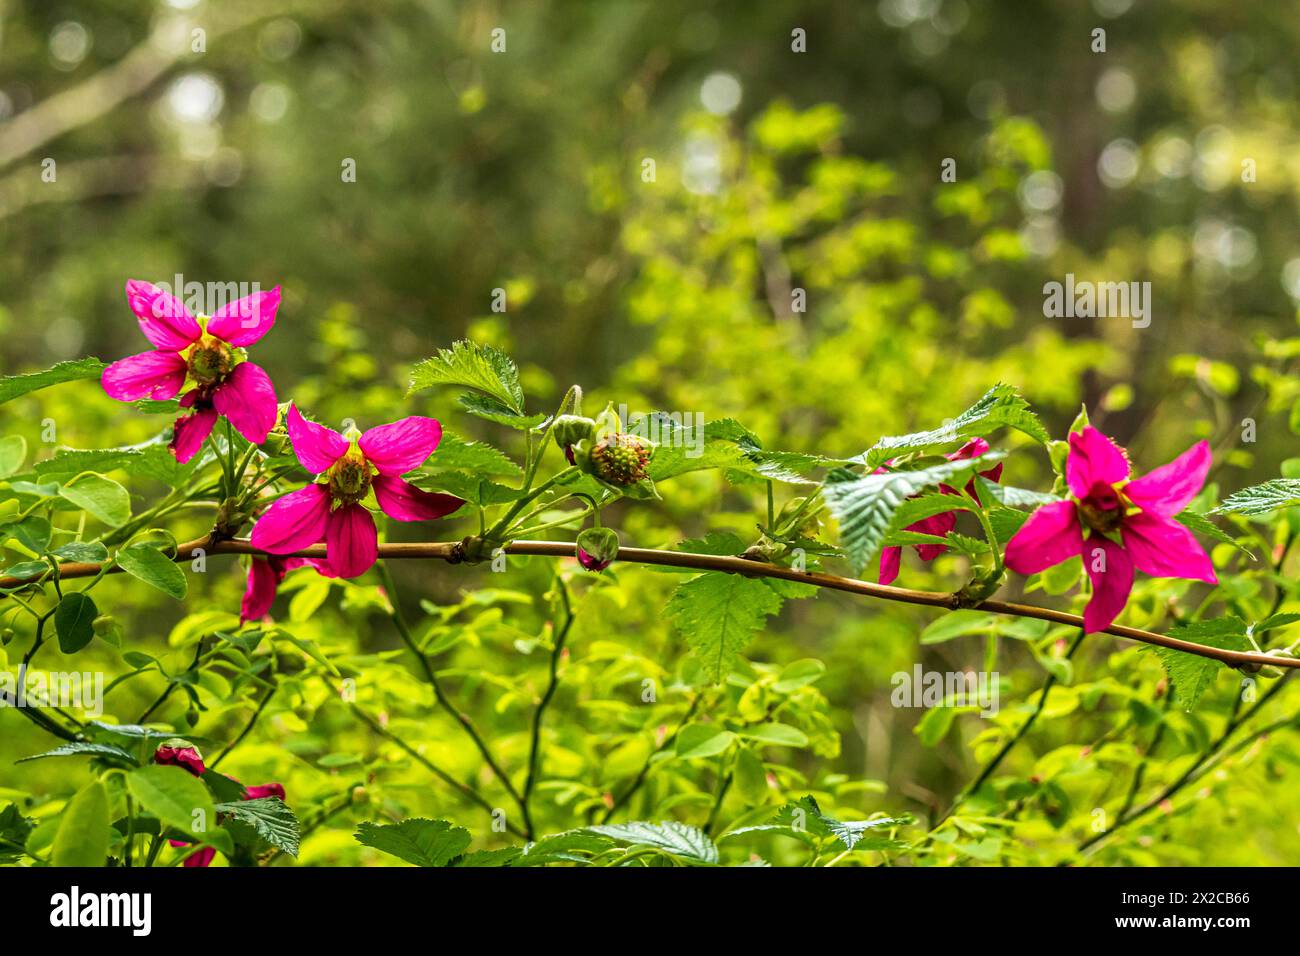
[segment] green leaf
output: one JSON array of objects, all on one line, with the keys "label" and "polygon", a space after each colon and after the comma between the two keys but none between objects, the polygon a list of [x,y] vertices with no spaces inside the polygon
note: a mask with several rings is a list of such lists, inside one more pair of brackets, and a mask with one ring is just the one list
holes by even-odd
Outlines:
[{"label": "green leaf", "polygon": [[14,762],[19,763],[54,757],[87,755],[88,756],[111,757],[133,766],[138,762],[131,753],[117,746],[83,741],[74,741],[45,752],[21,758]]},{"label": "green leaf", "polygon": [[89,357],[81,359],[62,362],[42,371],[9,376],[0,378],[0,404],[37,390],[67,382],[88,379],[98,379],[106,365],[96,358]]},{"label": "green leaf", "polygon": [[367,821],[360,824],[355,834],[357,841],[420,867],[444,867],[467,850],[471,840],[469,831],[443,820],[412,818],[395,824],[381,826]]},{"label": "green leaf", "polygon": [[156,817],[164,824],[180,831],[200,843],[211,844],[217,841],[216,834],[221,832],[229,846],[229,835],[217,829],[216,813],[210,792],[201,781],[180,767],[150,764],[131,771],[126,776],[128,790],[144,810]]},{"label": "green leaf", "polygon": [[51,864],[57,867],[103,867],[107,859],[110,823],[108,794],[103,784],[96,780],[78,792],[63,810],[52,846]]},{"label": "green leaf", "polygon": [[97,473],[86,472],[60,488],[60,496],[112,527],[120,526],[130,518],[130,497],[126,489],[116,482]]},{"label": "green leaf", "polygon": [[10,803],[0,812],[0,866],[16,862],[24,856],[22,848],[26,846],[28,838],[34,829],[34,825],[31,820],[23,816],[16,804]]},{"label": "green leaf", "polygon": [[437,354],[416,365],[412,371],[408,394],[440,385],[461,385],[476,389],[491,397],[519,416],[524,413],[524,399],[516,365],[505,353],[491,346],[477,344],[468,340],[454,342],[450,349],[439,349]]},{"label": "green leaf", "polygon": [[135,445],[101,449],[82,449],[60,448],[51,458],[35,463],[34,470],[41,478],[64,480],[88,471],[105,472],[120,470],[132,476],[160,481],[172,487],[177,487],[190,477],[200,465],[209,460],[207,451],[184,464],[178,463],[169,448],[167,433],[162,433],[150,441]]},{"label": "green leaf", "polygon": [[143,544],[134,544],[119,550],[116,559],[118,565],[127,573],[178,600],[183,599],[187,592],[187,582],[184,572],[169,558],[156,548]]},{"label": "green leaf", "polygon": [[1019,430],[1044,445],[1051,439],[1045,428],[1015,388],[1005,384],[997,384],[973,405],[950,422],[936,429],[906,435],[885,437],[858,457],[869,469],[873,469],[901,452],[937,450],[957,442],[975,437],[985,437],[1004,425]]},{"label": "green leaf", "polygon": [[1176,520],[1193,532],[1220,542],[1230,545],[1253,559],[1254,553],[1202,515],[1187,509],[1174,516]]},{"label": "green leaf", "polygon": [[975,459],[948,462],[912,471],[898,471],[879,474],[859,475],[847,470],[832,471],[823,489],[823,497],[839,525],[841,541],[855,569],[864,568],[879,548],[891,526],[893,516],[909,497],[944,482],[961,472],[985,470],[1004,456],[1000,452]]},{"label": "green leaf", "polygon": [[480,418],[521,431],[527,431],[537,427],[546,420],[546,416],[541,414],[527,415],[516,412],[494,397],[472,393],[465,393],[458,397],[457,401],[464,410]]},{"label": "green leaf", "polygon": [[5,478],[19,471],[26,457],[27,448],[26,441],[22,436],[8,436],[0,440],[0,478]]},{"label": "green leaf", "polygon": [[[1155,649],[1172,683],[1176,701],[1186,710],[1192,710],[1205,690],[1224,666],[1216,660],[1160,646]],[[1207,621],[1200,621],[1169,630],[1169,636],[1214,648],[1243,651],[1251,649],[1247,639],[1245,622],[1234,616]]]},{"label": "green leaf", "polygon": [[713,724],[693,723],[683,728],[675,740],[676,755],[681,759],[694,759],[714,756],[723,752],[734,742],[736,735]]},{"label": "green leaf", "polygon": [[693,826],[675,821],[665,821],[659,824],[643,822],[632,822],[621,824],[590,826],[586,830],[630,845],[652,847],[678,859],[694,863],[710,865],[718,863],[718,851],[716,846],[703,831]]},{"label": "green leaf", "polygon": [[908,825],[913,821],[911,817],[886,817],[861,821],[841,821],[821,810],[816,800],[808,794],[796,802],[782,807],[776,818],[792,830],[809,832],[819,836],[834,836],[847,849],[851,850],[861,845],[863,849],[884,849],[898,847],[896,841],[886,839],[874,840],[866,836],[870,830]]},{"label": "green leaf", "polygon": [[802,748],[809,746],[809,739],[803,732],[796,728],[779,722],[768,722],[745,729],[741,734],[746,738],[768,745]]},{"label": "green leaf", "polygon": [[294,857],[298,855],[300,836],[299,822],[293,811],[278,797],[270,796],[248,800],[217,804],[215,808],[218,813],[229,814],[235,821],[251,826],[257,835],[276,848]]},{"label": "green leaf", "polygon": [[452,432],[444,430],[437,448],[431,457],[416,474],[435,474],[448,471],[461,471],[483,476],[500,477],[516,477],[522,475],[522,469],[502,452],[487,443],[466,440]]},{"label": "green leaf", "polygon": [[766,617],[778,612],[783,602],[779,595],[759,580],[721,572],[708,572],[678,585],[666,606],[665,614],[677,628],[700,659],[711,680],[717,684],[729,673],[734,662],[754,631],[762,626]]},{"label": "green leaf", "polygon": [[64,561],[92,563],[102,563],[108,559],[109,553],[106,547],[98,542],[85,542],[75,541],[53,549],[49,553]]},{"label": "green leaf", "polygon": [[94,639],[93,622],[98,615],[98,610],[93,600],[87,595],[81,592],[70,592],[63,597],[56,609],[54,617],[54,623],[61,651],[66,654],[77,653]]},{"label": "green leaf", "polygon": [[53,531],[51,524],[46,518],[36,515],[32,515],[15,524],[2,528],[3,532],[15,539],[30,550],[39,554],[44,553],[50,542]]},{"label": "green leaf", "polygon": [[1208,514],[1222,514],[1233,513],[1245,515],[1259,515],[1268,513],[1281,508],[1288,508],[1300,505],[1300,479],[1279,478],[1241,490],[1229,496],[1216,508],[1211,510]]}]

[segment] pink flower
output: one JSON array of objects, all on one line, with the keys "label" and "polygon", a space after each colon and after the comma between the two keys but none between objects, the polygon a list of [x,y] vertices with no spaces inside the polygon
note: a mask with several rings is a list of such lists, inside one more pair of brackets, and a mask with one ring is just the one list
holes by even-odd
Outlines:
[{"label": "pink flower", "polygon": [[369,569],[377,558],[377,530],[371,513],[361,502],[372,491],[380,511],[399,521],[433,520],[451,513],[465,502],[456,496],[424,492],[399,477],[424,462],[439,444],[442,428],[436,419],[414,416],[371,429],[352,440],[320,424],[309,422],[291,404],[286,419],[288,433],[297,458],[307,470],[319,476],[317,482],[277,500],[256,523],[251,536],[252,546],[273,554],[291,554],[324,540],[329,571],[342,578],[354,578]]},{"label": "pink flower", "polygon": [[283,785],[277,782],[273,782],[268,784],[247,787],[246,792],[245,800],[249,800],[268,797],[276,797],[284,802],[286,796]]},{"label": "pink flower", "polygon": [[261,339],[273,326],[280,299],[280,287],[239,299],[219,309],[214,316],[194,318],[180,300],[147,282],[132,279],[126,283],[128,302],[153,350],[119,360],[105,368],[100,382],[112,398],[125,401],[170,399],[180,393],[187,380],[194,384],[180,399],[181,406],[191,411],[175,421],[170,449],[180,463],[191,460],[222,415],[252,444],[262,444],[277,420],[277,401],[272,383],[263,368],[245,360],[244,347]]},{"label": "pink flower", "polygon": [[154,763],[161,765],[178,766],[197,777],[201,777],[205,770],[204,764],[197,750],[191,747],[175,747],[167,745],[157,747],[154,757]]},{"label": "pink flower", "polygon": [[328,577],[334,577],[325,561],[302,558],[285,558],[274,556],[266,558],[255,556],[250,562],[245,593],[242,601],[240,619],[241,623],[260,619],[269,613],[279,586],[288,572],[299,567],[313,567],[321,574]]},{"label": "pink flower", "polygon": [[[955,528],[957,518],[955,510],[928,517],[906,527],[906,531],[945,537]],[[881,550],[878,582],[887,585],[896,579],[900,569],[902,547],[886,547]],[[949,461],[966,460],[980,457],[989,451],[989,445],[984,438],[975,438],[965,443],[960,449],[944,457]],[[932,561],[948,550],[947,546],[935,544],[914,545],[920,558],[925,561]],[[982,476],[994,482],[999,481],[1002,471],[1002,464],[998,463],[994,468],[981,472]],[[958,495],[957,491],[949,486],[939,485],[940,491],[945,494]],[[966,487],[966,491],[972,495],[977,494],[973,477]],[[886,473],[885,467],[876,470],[875,474]]]},{"label": "pink flower", "polygon": [[1107,629],[1123,609],[1131,591],[1135,567],[1154,577],[1176,577],[1218,583],[1211,561],[1188,529],[1173,519],[1202,488],[1211,463],[1210,445],[1202,440],[1173,461],[1136,480],[1129,480],[1130,466],[1124,451],[1091,425],[1070,436],[1065,475],[1072,499],[1039,507],[1008,543],[1004,554],[1007,567],[1028,576],[1080,554],[1094,589],[1084,615],[1086,633]]}]

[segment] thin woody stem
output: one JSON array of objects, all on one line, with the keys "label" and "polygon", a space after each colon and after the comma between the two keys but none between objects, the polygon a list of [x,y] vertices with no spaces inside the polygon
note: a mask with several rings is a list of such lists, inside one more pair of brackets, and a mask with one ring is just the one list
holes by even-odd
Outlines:
[{"label": "thin woody stem", "polygon": [[[1041,620],[1077,628],[1085,626],[1081,615],[1036,606],[993,600],[972,603],[957,593],[912,590],[819,572],[809,572],[735,556],[712,555],[628,547],[619,549],[618,561],[739,574],[746,576],[782,579],[883,600],[940,608],[949,611],[972,607],[992,613]],[[1097,632],[1221,661],[1228,666],[1269,665],[1284,668],[1300,668],[1300,658],[1284,658],[1206,646],[1133,627],[1114,625]],[[439,559],[453,563],[464,560],[460,542],[380,543],[377,554],[381,560],[408,559]],[[212,542],[207,536],[179,545],[175,560],[184,560],[195,548],[205,548],[208,554],[269,555],[242,538]],[[574,543],[524,540],[508,543],[502,548],[506,554],[526,556],[574,557]],[[67,563],[60,567],[61,578],[66,579],[120,571],[115,565],[106,569],[99,563]],[[294,552],[293,556],[319,558],[326,557],[323,544]],[[0,577],[0,591],[29,583],[20,578]]]}]

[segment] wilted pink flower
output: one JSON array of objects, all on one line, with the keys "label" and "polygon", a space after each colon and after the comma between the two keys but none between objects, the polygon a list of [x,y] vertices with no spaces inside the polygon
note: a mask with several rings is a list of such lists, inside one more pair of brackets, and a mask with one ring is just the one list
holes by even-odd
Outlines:
[{"label": "wilted pink flower", "polygon": [[178,766],[197,777],[201,777],[205,770],[204,764],[197,750],[192,747],[176,747],[164,745],[157,748],[154,757],[154,763],[161,765]]},{"label": "wilted pink flower", "polygon": [[1210,445],[1202,440],[1173,461],[1136,480],[1129,480],[1130,465],[1124,451],[1091,425],[1070,436],[1065,478],[1072,498],[1039,507],[1006,545],[1005,564],[1019,574],[1033,574],[1080,554],[1094,590],[1084,615],[1086,633],[1107,629],[1122,610],[1131,591],[1135,567],[1152,576],[1184,578],[1218,583],[1211,561],[1189,530],[1173,519],[1202,488],[1211,463]]},{"label": "wilted pink flower", "polygon": [[180,399],[181,406],[191,411],[175,421],[170,447],[179,462],[189,462],[210,433],[220,415],[226,417],[234,428],[252,444],[262,444],[276,422],[277,402],[272,382],[262,368],[245,360],[244,347],[261,339],[273,326],[280,299],[280,287],[243,298],[220,308],[212,317],[194,317],[180,300],[146,281],[131,280],[125,285],[129,304],[154,350],[125,358],[106,367],[100,382],[111,397],[124,401],[171,399],[190,381],[193,385]]},{"label": "wilted pink flower", "polygon": [[291,554],[324,540],[329,571],[342,578],[354,578],[369,569],[377,558],[377,530],[371,513],[361,502],[372,490],[379,509],[399,522],[438,519],[458,509],[464,501],[453,495],[424,492],[399,477],[424,462],[439,444],[442,428],[436,419],[414,416],[370,429],[352,440],[325,426],[309,422],[291,404],[286,419],[288,433],[297,458],[307,470],[319,476],[318,481],[277,500],[256,523],[251,536],[253,546],[273,554]]},{"label": "wilted pink flower", "polygon": [[242,600],[240,623],[261,619],[269,612],[280,584],[288,572],[299,567],[312,567],[325,577],[334,577],[325,561],[312,559],[272,556],[268,557],[254,556],[250,562],[245,593]]},{"label": "wilted pink flower", "polygon": [[[955,510],[924,518],[906,527],[906,531],[944,537],[954,530],[957,520]],[[896,579],[900,569],[902,547],[886,547],[881,550],[878,582],[887,585]],[[966,460],[980,457],[989,451],[989,445],[984,438],[973,438],[956,451],[945,456],[948,461]],[[914,546],[920,558],[925,561],[932,561],[948,550],[947,546],[935,544],[921,544]],[[982,476],[994,482],[999,481],[1003,465],[999,462],[991,469],[981,472]],[[957,491],[950,486],[939,485],[940,491],[945,494],[957,495]],[[977,495],[973,477],[966,487],[968,494]],[[876,474],[885,473],[885,468],[876,469]]]},{"label": "wilted pink flower", "polygon": [[249,800],[267,797],[276,797],[283,801],[286,795],[283,785],[277,782],[273,782],[268,784],[252,786],[246,789],[246,795],[244,799]]}]

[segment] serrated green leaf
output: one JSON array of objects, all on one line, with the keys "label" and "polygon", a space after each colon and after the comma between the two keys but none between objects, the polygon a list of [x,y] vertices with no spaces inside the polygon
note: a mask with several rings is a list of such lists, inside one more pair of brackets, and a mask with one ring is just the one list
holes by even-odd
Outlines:
[{"label": "serrated green leaf", "polygon": [[1046,444],[1051,438],[1040,421],[1014,387],[998,383],[973,405],[950,422],[936,429],[904,435],[884,437],[857,458],[868,467],[873,469],[901,452],[937,450],[961,440],[987,436],[1003,426],[1014,428],[1028,435],[1041,444]]},{"label": "serrated green leaf", "polygon": [[[1205,690],[1224,666],[1216,660],[1164,647],[1154,648],[1171,680],[1176,701],[1186,710],[1192,710]],[[1228,617],[1207,621],[1202,621],[1171,629],[1168,636],[1211,647],[1242,651],[1251,649],[1247,639],[1245,622],[1235,617]]]},{"label": "serrated green leaf", "polygon": [[524,399],[516,365],[505,353],[491,346],[478,344],[468,340],[458,340],[448,349],[439,349],[437,354],[416,365],[412,370],[408,394],[435,386],[448,385],[459,385],[473,388],[493,398],[517,415],[524,413]]},{"label": "serrated green leaf", "polygon": [[846,471],[832,472],[822,490],[824,500],[839,524],[841,541],[855,569],[863,569],[881,545],[892,524],[894,515],[909,497],[944,482],[963,472],[985,470],[1004,456],[998,452],[975,459],[947,462],[918,470],[859,475]]},{"label": "serrated green leaf", "polygon": [[754,631],[762,626],[767,616],[777,613],[782,605],[782,598],[760,580],[720,572],[706,572],[679,585],[669,600],[665,613],[699,658],[711,680],[717,684],[729,673],[734,662]]},{"label": "serrated green leaf", "polygon": [[87,756],[110,757],[122,761],[129,765],[135,765],[136,759],[131,753],[119,747],[113,745],[80,741],[74,741],[45,752],[21,758],[14,762],[21,763],[54,757],[73,756]]},{"label": "serrated green leaf", "polygon": [[521,431],[528,431],[540,425],[546,420],[546,416],[541,414],[529,415],[518,413],[494,397],[472,393],[464,393],[457,398],[458,404],[467,412],[483,419]]},{"label": "serrated green leaf", "polygon": [[248,825],[266,842],[295,858],[299,851],[300,829],[297,817],[284,801],[273,796],[216,804],[217,813],[229,814],[234,820]]},{"label": "serrated green leaf", "polygon": [[43,371],[0,377],[0,405],[28,393],[55,385],[78,380],[98,379],[106,365],[96,358],[88,357],[83,359],[61,362]]},{"label": "serrated green leaf", "polygon": [[1241,490],[1231,495],[1208,514],[1228,514],[1257,515],[1264,514],[1283,508],[1289,508],[1300,505],[1300,479],[1278,478]]},{"label": "serrated green leaf", "polygon": [[469,441],[450,431],[444,430],[439,445],[427,462],[416,473],[435,474],[448,471],[459,471],[481,476],[500,477],[516,477],[522,475],[522,468],[495,447],[483,442]]},{"label": "serrated green leaf", "polygon": [[357,841],[420,867],[444,867],[467,850],[471,840],[469,831],[443,820],[412,818],[396,824],[380,825],[369,822],[362,822],[354,834]]},{"label": "serrated green leaf", "polygon": [[594,826],[586,828],[587,832],[598,834],[629,845],[652,847],[680,860],[707,865],[717,864],[718,860],[718,849],[705,833],[696,827],[675,821],[665,821],[658,824],[643,822]]},{"label": "serrated green leaf", "polygon": [[1202,515],[1187,509],[1174,516],[1176,520],[1195,533],[1232,546],[1253,559],[1254,553]]}]

